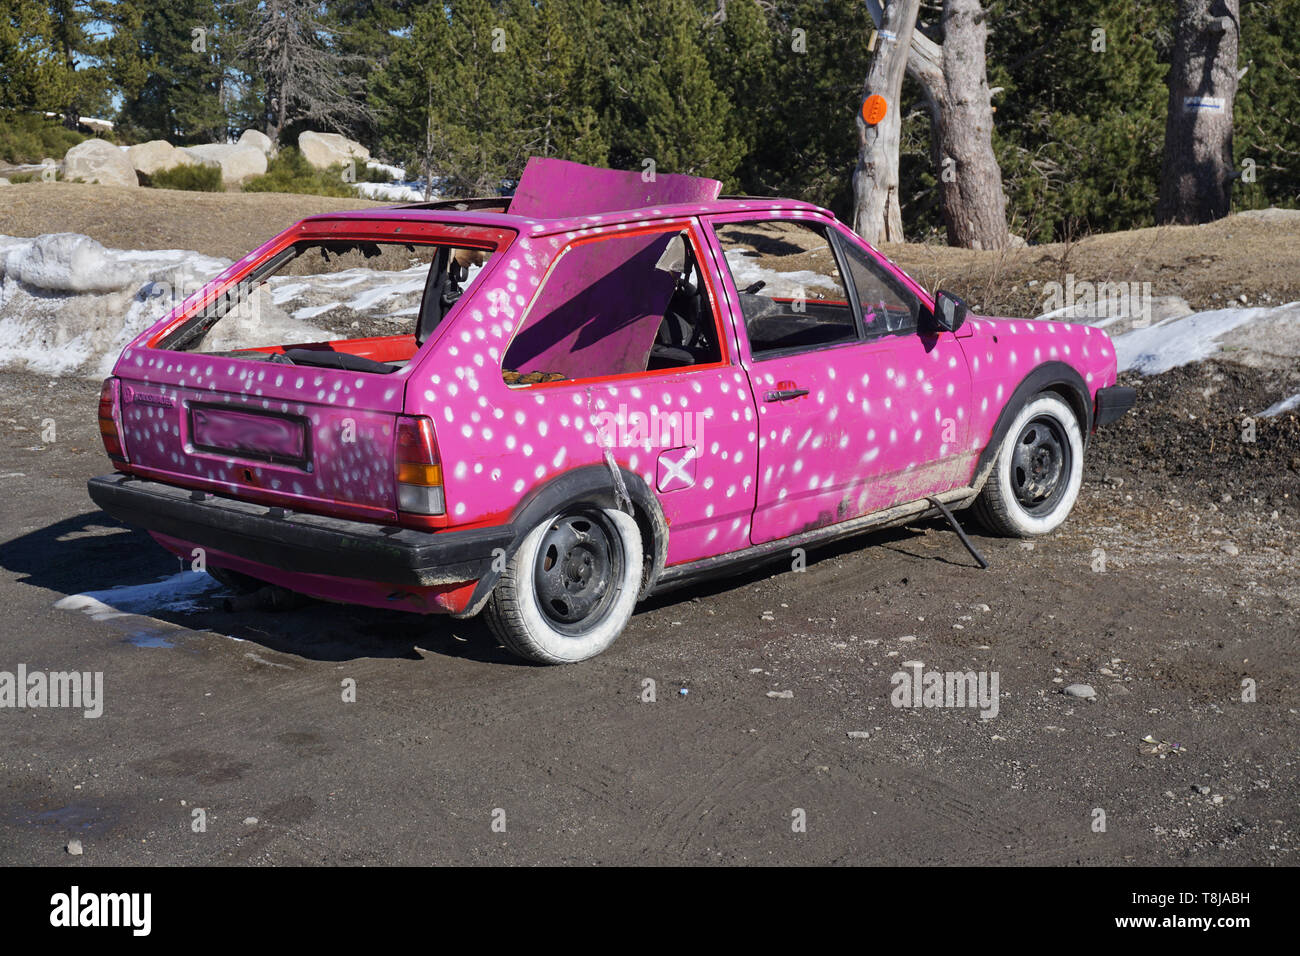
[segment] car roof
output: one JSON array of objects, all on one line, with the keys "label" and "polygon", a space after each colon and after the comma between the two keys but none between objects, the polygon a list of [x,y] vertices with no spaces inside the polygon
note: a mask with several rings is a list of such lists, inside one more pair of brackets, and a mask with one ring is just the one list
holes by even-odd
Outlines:
[{"label": "car roof", "polygon": [[459,223],[507,228],[524,235],[542,236],[587,230],[595,227],[702,216],[781,211],[800,213],[816,218],[834,219],[832,212],[812,204],[790,199],[746,197],[728,197],[707,202],[670,204],[634,209],[616,210],[571,217],[543,218],[519,215],[497,209],[457,209],[453,203],[414,203],[320,214],[304,219],[306,223],[342,219],[354,219]]},{"label": "car roof", "polygon": [[833,215],[824,209],[795,200],[748,197],[719,197],[721,182],[704,177],[600,168],[548,157],[531,157],[527,163],[512,197],[408,203],[377,210],[373,209],[316,215],[305,222],[347,218],[410,220],[472,224],[511,229],[521,235],[544,236],[564,232],[598,231],[609,225],[626,225],[665,219],[750,212],[785,211],[833,220]]}]

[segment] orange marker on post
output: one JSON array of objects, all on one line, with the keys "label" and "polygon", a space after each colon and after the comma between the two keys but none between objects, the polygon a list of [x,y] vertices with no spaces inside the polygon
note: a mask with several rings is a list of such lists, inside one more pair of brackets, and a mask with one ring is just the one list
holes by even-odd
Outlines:
[{"label": "orange marker on post", "polygon": [[862,111],[863,118],[867,124],[873,126],[878,124],[885,116],[887,112],[887,102],[881,94],[872,94],[863,102]]}]

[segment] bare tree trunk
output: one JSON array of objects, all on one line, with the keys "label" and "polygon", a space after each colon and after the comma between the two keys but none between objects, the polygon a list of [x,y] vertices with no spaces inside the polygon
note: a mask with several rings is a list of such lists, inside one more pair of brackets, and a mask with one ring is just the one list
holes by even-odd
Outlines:
[{"label": "bare tree trunk", "polygon": [[430,201],[432,197],[432,158],[434,143],[434,111],[433,88],[432,82],[427,82],[426,89],[426,131],[423,155],[423,162],[424,184],[423,197],[426,202]]},{"label": "bare tree trunk", "polygon": [[924,89],[930,108],[932,124],[932,156],[939,179],[941,207],[950,245],[978,249],[1003,249],[1009,242],[1006,220],[1006,201],[1000,171],[992,146],[992,111],[986,71],[985,46],[987,30],[980,0],[945,0],[942,19],[944,38],[941,46],[914,43],[908,69]]},{"label": "bare tree trunk", "polygon": [[878,43],[863,87],[862,100],[873,94],[880,94],[886,100],[887,111],[883,120],[874,126],[867,125],[860,109],[857,116],[858,158],[853,177],[854,193],[853,230],[872,244],[904,241],[899,196],[899,143],[901,132],[901,92],[920,0],[894,0],[882,11],[867,1],[879,29]]},{"label": "bare tree trunk", "polygon": [[[882,47],[876,52],[864,89],[864,97],[873,91],[886,95],[890,109],[875,136],[859,114],[858,120],[859,158],[854,177],[855,197],[854,230],[870,241],[902,241],[902,226],[898,200],[898,155],[902,111],[896,107],[902,79],[899,74],[891,96],[881,86],[896,75],[898,53],[906,49],[906,70],[923,88],[930,108],[932,156],[939,179],[941,208],[951,245],[987,249],[1005,248],[1009,239],[1000,170],[991,146],[992,112],[986,72],[985,45],[987,30],[979,0],[945,0],[943,14],[944,44],[937,44],[914,27],[920,0],[894,0],[882,11],[877,0],[867,0],[867,5],[882,34]],[[885,32],[897,36],[895,43],[884,39]]]},{"label": "bare tree trunk", "polygon": [[1234,176],[1233,147],[1233,104],[1238,83],[1239,0],[1179,0],[1173,53],[1169,79],[1170,93],[1157,215],[1157,223],[1198,224],[1223,218],[1230,210],[1232,180]]}]

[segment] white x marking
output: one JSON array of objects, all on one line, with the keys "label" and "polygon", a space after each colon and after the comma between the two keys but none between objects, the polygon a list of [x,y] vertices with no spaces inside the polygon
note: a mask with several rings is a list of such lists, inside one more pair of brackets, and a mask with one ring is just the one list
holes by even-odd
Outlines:
[{"label": "white x marking", "polygon": [[675,480],[680,480],[684,487],[692,487],[695,480],[685,472],[685,466],[696,455],[696,450],[693,446],[685,449],[684,455],[676,462],[669,458],[667,452],[660,455],[659,462],[663,464],[667,472],[661,486],[663,490],[667,490],[668,486]]}]

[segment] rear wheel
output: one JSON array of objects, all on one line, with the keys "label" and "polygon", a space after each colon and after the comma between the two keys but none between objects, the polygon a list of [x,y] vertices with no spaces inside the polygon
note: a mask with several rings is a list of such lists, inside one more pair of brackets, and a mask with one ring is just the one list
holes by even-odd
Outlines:
[{"label": "rear wheel", "polygon": [[555,664],[585,660],[602,652],[617,638],[632,615],[641,580],[643,559],[641,536],[635,520],[622,511],[594,506],[574,506],[538,524],[526,537],[503,571],[484,612],[488,624],[507,649],[531,661]]},{"label": "rear wheel", "polygon": [[1006,433],[991,472],[973,508],[978,519],[989,530],[999,534],[1024,537],[1046,534],[1058,527],[1069,515],[1081,487],[1084,441],[1077,417],[1067,402],[1056,393],[1044,392],[1036,396],[1023,407]]}]

